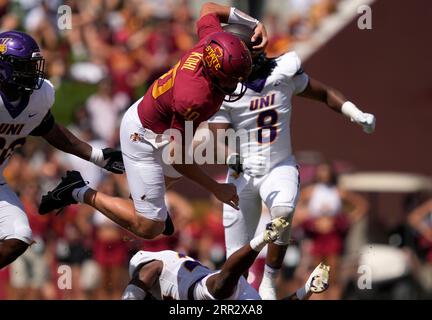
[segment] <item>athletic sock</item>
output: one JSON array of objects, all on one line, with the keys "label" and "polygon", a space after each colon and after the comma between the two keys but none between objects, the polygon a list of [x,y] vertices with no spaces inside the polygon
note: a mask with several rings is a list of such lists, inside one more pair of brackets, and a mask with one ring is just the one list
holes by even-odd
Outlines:
[{"label": "athletic sock", "polygon": [[264,241],[264,237],[263,234],[261,234],[257,236],[250,241],[250,245],[253,250],[259,252],[264,248],[267,243]]},{"label": "athletic sock", "polygon": [[280,269],[278,268],[273,268],[269,266],[266,264],[264,268],[264,271],[260,286],[259,287],[259,293],[264,300],[276,300],[276,278]]},{"label": "athletic sock", "polygon": [[84,187],[76,188],[72,191],[72,196],[77,202],[82,203],[84,202],[84,196],[87,190],[90,189],[88,186],[82,186]]},{"label": "athletic sock", "polygon": [[308,279],[305,284],[305,285],[299,288],[296,292],[297,297],[299,300],[303,300],[308,293],[309,295],[310,289],[310,279]]},{"label": "athletic sock", "polygon": [[266,264],[265,264],[263,276],[261,283],[261,285],[269,286],[274,287],[276,278],[280,270],[280,268],[274,268]]}]

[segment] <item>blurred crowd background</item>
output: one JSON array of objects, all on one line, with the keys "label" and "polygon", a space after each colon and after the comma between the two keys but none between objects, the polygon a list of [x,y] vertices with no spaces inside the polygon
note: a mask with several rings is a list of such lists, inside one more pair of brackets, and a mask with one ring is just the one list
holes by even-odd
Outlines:
[{"label": "blurred crowd background", "polygon": [[[78,136],[96,146],[119,147],[118,128],[122,115],[131,103],[141,96],[152,81],[166,71],[196,41],[195,22],[202,1],[174,0],[69,0],[0,0],[0,30],[19,29],[30,33],[40,44],[47,62],[47,77],[57,88],[56,101],[53,111],[57,119],[70,127]],[[181,192],[192,183],[185,180],[180,182],[182,187],[168,192],[167,199],[177,232],[171,237],[160,237],[152,241],[139,240],[86,205],[72,205],[57,215],[41,216],[36,212],[41,195],[54,186],[67,169],[79,170],[92,186],[108,194],[129,197],[125,176],[110,175],[93,165],[54,150],[39,139],[29,138],[26,145],[11,158],[5,174],[8,183],[19,195],[26,209],[36,242],[15,263],[0,271],[0,299],[119,299],[128,281],[127,268],[129,258],[139,249],[157,251],[167,249],[178,250],[198,259],[211,268],[220,268],[225,256],[221,204],[203,191],[194,196]],[[324,299],[389,298],[430,298],[432,290],[432,203],[420,205],[428,198],[424,191],[405,194],[401,205],[405,215],[374,243],[370,238],[368,222],[377,200],[374,195],[349,191],[340,187],[337,180],[340,174],[355,172],[356,168],[344,159],[327,159],[318,152],[297,154],[301,167],[302,193],[294,221],[292,239],[278,284],[281,297],[300,287],[313,267],[324,259],[332,266],[330,290],[316,298]],[[289,0],[285,1],[232,1],[233,5],[253,13],[266,23],[270,34],[269,55],[276,56],[291,49],[297,43],[307,41],[319,27],[322,20],[336,12],[339,2],[350,0]],[[57,23],[59,15],[57,10],[62,3],[71,7],[72,30],[59,30]],[[59,269],[63,265],[70,266],[73,276],[72,288],[64,290],[58,287]],[[252,268],[249,279],[256,287],[262,274],[265,250]],[[359,282],[369,271],[376,272],[372,289],[359,290]],[[224,180],[225,167],[210,168],[216,179]],[[261,230],[269,220],[268,213],[264,211],[260,225]],[[373,259],[370,270],[361,270],[357,267]],[[281,13],[277,3],[288,9]]]}]

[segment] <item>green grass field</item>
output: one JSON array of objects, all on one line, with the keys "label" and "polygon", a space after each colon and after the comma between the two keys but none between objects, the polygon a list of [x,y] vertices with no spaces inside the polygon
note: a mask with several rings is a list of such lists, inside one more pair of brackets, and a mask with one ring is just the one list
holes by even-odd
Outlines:
[{"label": "green grass field", "polygon": [[[55,117],[56,121],[65,125],[69,124],[73,119],[73,114],[76,109],[84,105],[89,96],[96,92],[98,85],[77,82],[75,81],[65,80],[62,84],[56,91],[56,97],[54,105],[52,111]],[[140,97],[144,95],[146,90],[145,86],[140,86],[135,91],[135,97]]]},{"label": "green grass field", "polygon": [[64,81],[60,87],[56,91],[56,97],[54,105],[52,109],[54,115],[56,120],[61,123],[67,125],[72,121],[73,117],[74,110],[83,105],[89,96],[95,92],[98,86],[89,84],[70,81]]}]

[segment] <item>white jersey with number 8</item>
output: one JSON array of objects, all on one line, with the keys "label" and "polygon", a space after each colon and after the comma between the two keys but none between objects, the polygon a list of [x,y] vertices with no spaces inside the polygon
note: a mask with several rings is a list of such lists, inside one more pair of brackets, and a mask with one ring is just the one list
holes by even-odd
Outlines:
[{"label": "white jersey with number 8", "polygon": [[216,123],[229,123],[240,137],[240,153],[244,158],[258,153],[266,157],[271,168],[282,161],[292,157],[292,152],[290,130],[290,122],[292,106],[291,101],[292,96],[304,90],[308,82],[308,77],[301,68],[301,60],[295,52],[288,52],[275,59],[276,65],[273,71],[267,79],[261,92],[257,92],[249,88],[240,100],[232,103],[224,102],[219,111],[208,121]]}]

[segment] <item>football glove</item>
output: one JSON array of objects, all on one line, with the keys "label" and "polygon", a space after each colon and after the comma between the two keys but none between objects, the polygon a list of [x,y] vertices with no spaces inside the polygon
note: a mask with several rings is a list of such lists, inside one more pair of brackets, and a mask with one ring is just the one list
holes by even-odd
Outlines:
[{"label": "football glove", "polygon": [[233,153],[228,156],[227,160],[227,164],[229,168],[233,170],[238,174],[243,172],[248,175],[253,177],[265,175],[268,171],[269,165],[266,157],[260,155],[256,155],[250,156],[243,158],[237,153]]},{"label": "football glove", "polygon": [[113,173],[118,174],[123,174],[125,170],[123,161],[122,157],[122,153],[120,150],[116,150],[111,148],[105,148],[102,150],[105,163],[103,167],[103,168]]},{"label": "football glove", "polygon": [[102,149],[93,148],[90,159],[91,162],[111,172],[116,174],[120,174],[124,173],[124,166],[121,151],[110,148],[106,148]]},{"label": "football glove", "polygon": [[343,114],[351,119],[351,121],[356,123],[362,126],[364,132],[369,133],[367,134],[373,133],[375,129],[376,119],[374,115],[369,113],[365,113],[360,110],[352,103],[348,101],[342,105],[342,110],[341,110]]}]

